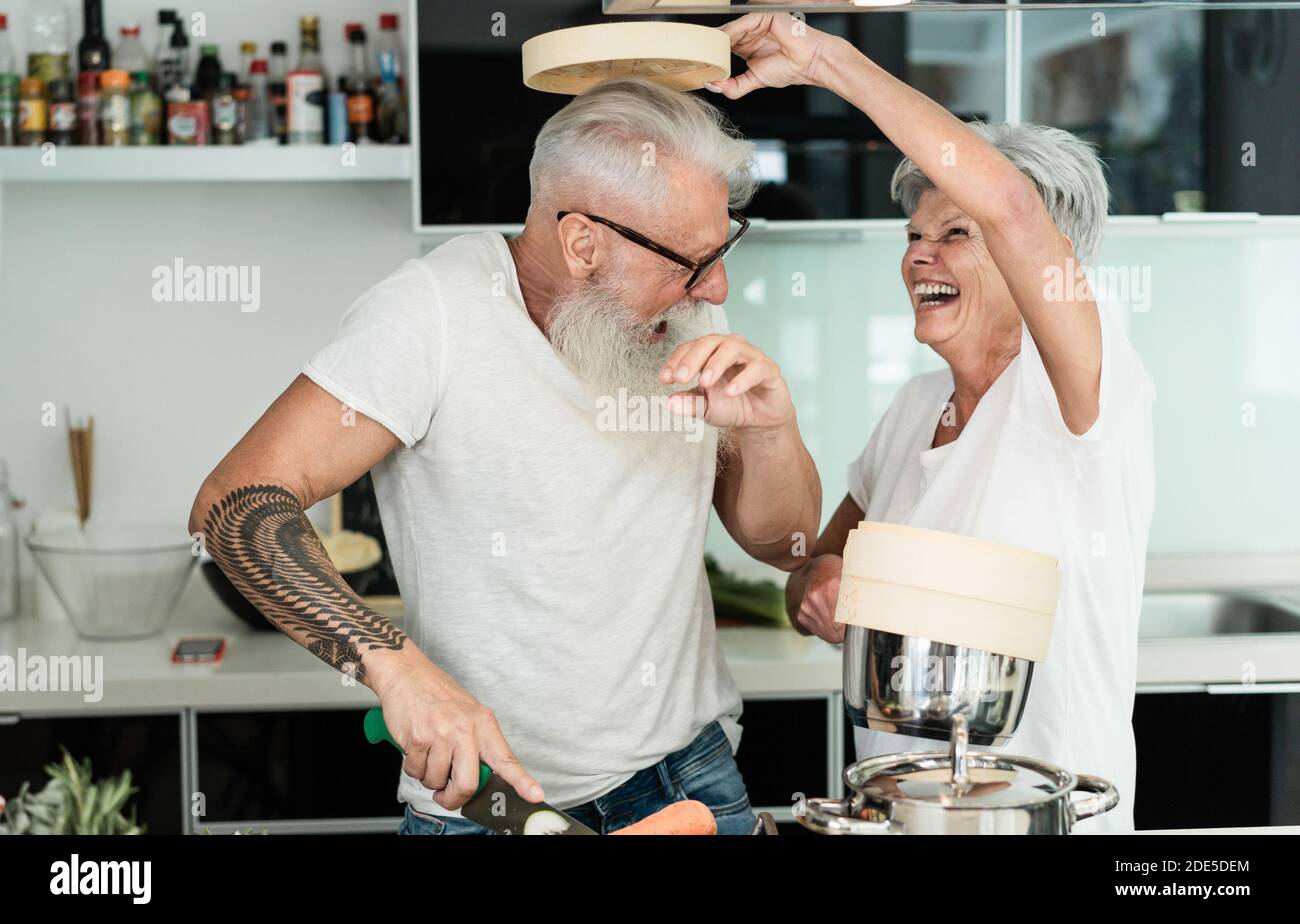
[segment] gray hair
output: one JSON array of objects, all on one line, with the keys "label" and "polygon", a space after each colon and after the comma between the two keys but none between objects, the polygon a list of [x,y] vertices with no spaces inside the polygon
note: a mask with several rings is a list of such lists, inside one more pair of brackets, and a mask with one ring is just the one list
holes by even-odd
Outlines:
[{"label": "gray hair", "polygon": [[[1091,266],[1098,254],[1108,210],[1109,193],[1102,163],[1092,145],[1064,130],[1035,124],[991,124],[975,122],[968,126],[995,147],[1033,182],[1057,228],[1073,241],[1078,261]],[[922,193],[934,185],[909,158],[904,158],[895,170],[891,183],[891,196],[909,217],[913,214]]]},{"label": "gray hair", "polygon": [[581,199],[622,198],[651,206],[664,204],[669,186],[666,171],[653,168],[663,157],[700,167],[727,183],[731,208],[739,208],[749,201],[756,187],[752,143],[742,139],[722,111],[697,96],[642,79],[621,79],[604,82],[576,97],[544,124],[536,139],[529,172],[534,202],[578,195]]}]

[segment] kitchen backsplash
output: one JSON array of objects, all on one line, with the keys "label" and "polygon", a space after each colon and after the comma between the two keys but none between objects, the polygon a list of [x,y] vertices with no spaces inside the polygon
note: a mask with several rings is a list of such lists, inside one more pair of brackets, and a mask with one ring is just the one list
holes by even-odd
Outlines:
[{"label": "kitchen backsplash", "polygon": [[[1099,263],[1101,279],[1111,281],[1112,311],[1121,318],[1157,387],[1154,412],[1157,500],[1150,542],[1151,554],[1296,552],[1300,546],[1300,347],[1300,296],[1278,279],[1300,261],[1300,220],[1242,224],[1173,225],[1146,218],[1117,222],[1109,230]],[[826,234],[800,241],[794,234],[745,242],[727,262],[732,291],[728,304],[729,323],[776,359],[790,384],[803,432],[823,480],[823,522],[846,494],[845,468],[862,449],[902,381],[941,365],[935,353],[913,340],[911,311],[898,269],[904,248],[902,228],[873,229],[842,239]],[[709,544],[721,559],[735,564],[742,555],[716,523]]]},{"label": "kitchen backsplash", "polygon": [[[403,260],[425,251],[433,242],[410,234],[410,188],[403,183],[249,185],[41,183],[0,186],[0,457],[9,458],[12,486],[31,511],[73,502],[64,429],[41,426],[45,406],[96,416],[95,514],[115,520],[183,523],[199,481],[333,331],[353,298]],[[1151,546],[1153,554],[1300,552],[1300,309],[1287,275],[1300,261],[1300,219],[1255,225],[1171,226],[1134,220],[1111,229],[1101,263],[1124,271],[1139,304],[1117,306],[1157,385],[1156,426],[1158,497]],[[777,358],[790,383],[805,436],[823,476],[825,518],[845,494],[844,473],[903,380],[938,365],[937,357],[912,339],[909,309],[898,273],[904,238],[899,227],[875,227],[846,235],[756,233],[728,260],[730,324]],[[238,304],[186,304],[154,300],[152,271],[177,260],[260,266],[259,310],[245,313]],[[742,565],[742,555],[716,524],[709,543],[723,564]]]}]

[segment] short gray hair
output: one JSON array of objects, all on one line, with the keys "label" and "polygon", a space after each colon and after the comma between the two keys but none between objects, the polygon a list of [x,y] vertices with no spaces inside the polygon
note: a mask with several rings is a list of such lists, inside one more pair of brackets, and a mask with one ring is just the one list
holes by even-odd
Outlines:
[{"label": "short gray hair", "polygon": [[[1109,192],[1102,163],[1092,145],[1064,130],[1040,125],[972,122],[969,127],[995,147],[1033,182],[1057,228],[1073,241],[1078,261],[1091,266],[1099,252],[1109,204]],[[904,158],[895,170],[891,183],[891,196],[909,217],[913,214],[922,193],[934,185],[909,158]]]},{"label": "short gray hair", "polygon": [[534,202],[578,195],[584,199],[621,198],[648,205],[663,205],[668,193],[668,177],[663,169],[648,169],[647,154],[653,154],[653,164],[664,158],[698,166],[728,184],[730,207],[739,208],[749,201],[757,185],[752,143],[742,139],[722,111],[695,95],[668,88],[648,80],[635,78],[606,81],[576,97],[544,124],[536,139],[529,172]]}]

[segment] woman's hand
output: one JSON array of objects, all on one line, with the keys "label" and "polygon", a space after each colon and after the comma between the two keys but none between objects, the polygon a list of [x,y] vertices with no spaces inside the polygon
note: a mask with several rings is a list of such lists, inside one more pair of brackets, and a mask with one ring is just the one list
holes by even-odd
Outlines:
[{"label": "woman's hand", "polygon": [[795,85],[819,85],[819,65],[835,38],[806,25],[805,21],[788,13],[752,13],[719,27],[731,37],[732,53],[746,60],[749,69],[742,74],[708,85],[708,89],[721,93],[731,99],[737,99],[760,87],[774,88]]},{"label": "woman's hand", "polygon": [[843,642],[845,635],[845,624],[835,622],[834,617],[841,580],[843,561],[841,555],[825,554],[816,557],[808,564],[805,591],[795,616],[796,628],[834,644]]}]

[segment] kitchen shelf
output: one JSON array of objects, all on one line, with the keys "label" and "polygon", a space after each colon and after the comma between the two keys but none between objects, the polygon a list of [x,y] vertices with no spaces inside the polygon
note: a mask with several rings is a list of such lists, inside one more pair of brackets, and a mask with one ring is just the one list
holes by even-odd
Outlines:
[{"label": "kitchen shelf", "polygon": [[[409,145],[360,145],[350,155],[352,163],[344,164],[344,152],[338,146],[314,146],[156,147],[84,148],[73,146],[53,148],[0,148],[0,182],[287,182],[310,181],[409,181],[412,176],[412,153]],[[54,159],[52,165],[45,162],[51,155]]]}]

